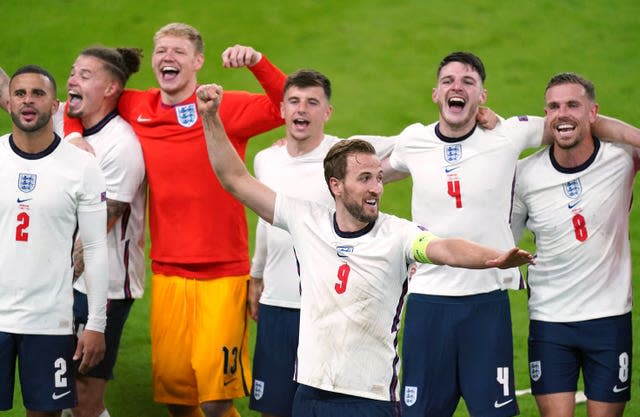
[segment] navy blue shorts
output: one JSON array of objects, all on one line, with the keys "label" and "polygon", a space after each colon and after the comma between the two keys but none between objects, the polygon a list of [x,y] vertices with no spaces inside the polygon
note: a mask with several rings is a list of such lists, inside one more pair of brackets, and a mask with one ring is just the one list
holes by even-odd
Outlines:
[{"label": "navy blue shorts", "polygon": [[624,315],[577,322],[557,323],[531,320],[529,328],[529,363],[532,394],[543,394],[576,391],[579,373],[582,368],[586,397],[590,400],[615,403],[629,401],[631,388],[632,350],[632,325],[631,312]]},{"label": "navy blue shorts", "polygon": [[28,410],[49,412],[76,407],[75,367],[72,361],[75,344],[73,335],[25,335],[0,332],[0,410],[7,410],[12,409],[16,363],[17,357],[19,365],[19,374],[24,406]]},{"label": "navy blue shorts", "polygon": [[[109,300],[107,306],[107,321],[104,335],[105,339],[106,349],[104,357],[102,361],[84,375],[97,378],[109,380],[114,378],[113,371],[116,361],[124,325],[135,299],[123,299],[121,300]],[[74,289],[74,303],[73,307],[74,319],[74,333],[78,338],[86,324],[88,315],[88,304],[87,295]]]},{"label": "navy blue shorts", "polygon": [[513,351],[510,306],[507,292],[499,290],[484,294],[457,297],[410,294],[407,301],[402,347],[402,390],[403,416],[452,416],[462,395],[470,414],[474,416],[508,417],[519,414],[515,393],[513,365]]},{"label": "navy blue shorts", "polygon": [[400,404],[396,402],[375,400],[366,398],[330,392],[300,384],[298,388],[295,397],[293,405],[293,417],[343,417],[347,416],[386,417],[400,417]]},{"label": "navy blue shorts", "polygon": [[259,317],[253,363],[253,375],[254,381],[250,401],[250,408],[254,410],[283,417],[290,417],[292,413],[292,405],[298,384],[294,379],[295,365],[298,342],[300,315],[300,309],[285,308],[259,304]]}]

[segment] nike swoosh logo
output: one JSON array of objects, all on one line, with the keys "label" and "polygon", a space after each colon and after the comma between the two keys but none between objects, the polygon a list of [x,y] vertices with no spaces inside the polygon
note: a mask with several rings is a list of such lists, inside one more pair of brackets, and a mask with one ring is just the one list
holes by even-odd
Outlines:
[{"label": "nike swoosh logo", "polygon": [[151,121],[153,119],[144,117],[141,115],[140,114],[137,118],[137,122],[142,123]]},{"label": "nike swoosh logo", "polygon": [[580,200],[578,200],[576,201],[571,202],[568,204],[568,208],[571,209],[575,207],[575,206],[579,204]]},{"label": "nike swoosh logo", "polygon": [[232,378],[232,379],[223,382],[223,385],[226,386],[236,380],[236,378]]},{"label": "nike swoosh logo", "polygon": [[628,389],[629,387],[630,386],[625,386],[620,388],[616,385],[614,385],[613,390],[614,393],[619,393],[624,391]]},{"label": "nike swoosh logo", "polygon": [[52,395],[52,399],[54,400],[57,400],[64,397],[72,392],[69,390],[61,394],[56,394],[55,391]]},{"label": "nike swoosh logo", "polygon": [[23,199],[17,198],[17,203],[22,203],[33,199],[34,198],[29,198]]},{"label": "nike swoosh logo", "polygon": [[459,168],[459,166],[455,166],[451,167],[447,166],[449,167],[445,167],[445,173],[449,173]]},{"label": "nike swoosh logo", "polygon": [[498,402],[497,399],[494,403],[494,408],[500,408],[512,402],[513,400],[514,399],[510,399],[504,402]]}]

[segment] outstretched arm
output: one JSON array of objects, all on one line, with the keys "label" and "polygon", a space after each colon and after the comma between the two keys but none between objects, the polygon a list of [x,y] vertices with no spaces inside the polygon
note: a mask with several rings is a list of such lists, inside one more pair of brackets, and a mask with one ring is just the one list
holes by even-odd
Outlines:
[{"label": "outstretched arm", "polygon": [[472,269],[480,269],[496,267],[502,269],[513,268],[527,263],[531,264],[535,263],[533,256],[528,252],[518,248],[513,248],[507,251],[501,251],[461,238],[443,238],[431,240],[426,248],[426,255],[432,263]]},{"label": "outstretched arm", "polygon": [[275,192],[250,175],[242,161],[229,141],[219,116],[218,111],[222,98],[223,88],[215,84],[200,86],[196,92],[199,112],[201,116],[205,134],[207,148],[210,162],[222,186],[244,205],[248,207],[267,222],[272,223],[275,209]]}]

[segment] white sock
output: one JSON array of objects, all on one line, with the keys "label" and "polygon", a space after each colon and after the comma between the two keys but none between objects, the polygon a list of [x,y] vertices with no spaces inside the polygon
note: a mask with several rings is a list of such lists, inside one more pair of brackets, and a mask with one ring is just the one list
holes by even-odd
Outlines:
[{"label": "white sock", "polygon": [[107,409],[105,407],[105,410],[97,417],[110,417],[110,415]]}]

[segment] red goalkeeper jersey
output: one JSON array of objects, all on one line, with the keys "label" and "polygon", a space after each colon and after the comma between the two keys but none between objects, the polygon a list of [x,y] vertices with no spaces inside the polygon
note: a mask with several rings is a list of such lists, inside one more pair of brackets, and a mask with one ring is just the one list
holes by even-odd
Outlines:
[{"label": "red goalkeeper jersey", "polygon": [[[202,278],[249,274],[247,227],[244,206],[222,188],[209,162],[202,124],[197,109],[195,93],[181,103],[169,106],[162,103],[159,89],[155,88],[145,91],[125,90],[119,101],[118,108],[120,115],[132,125],[142,145],[149,188],[149,216],[152,268],[155,273]],[[268,95],[225,90],[219,112],[227,134],[240,157],[244,159],[247,141],[252,137],[284,124],[279,111],[286,76],[263,56],[260,62],[250,68]],[[79,122],[71,123],[65,116],[65,134],[78,130]]]}]

